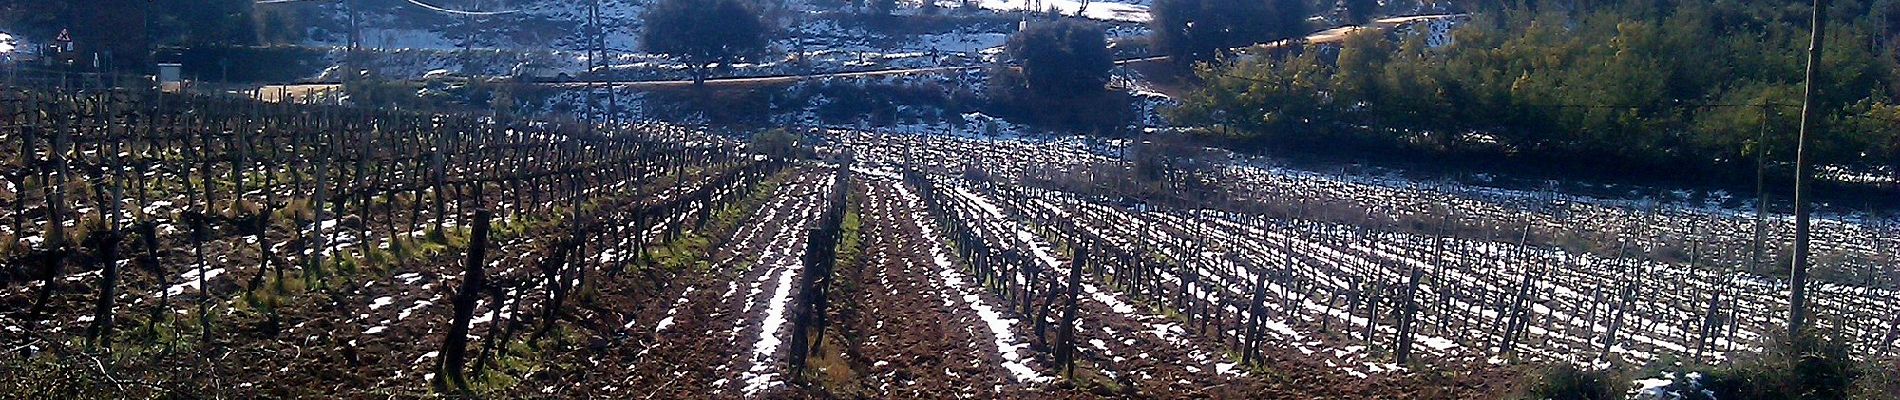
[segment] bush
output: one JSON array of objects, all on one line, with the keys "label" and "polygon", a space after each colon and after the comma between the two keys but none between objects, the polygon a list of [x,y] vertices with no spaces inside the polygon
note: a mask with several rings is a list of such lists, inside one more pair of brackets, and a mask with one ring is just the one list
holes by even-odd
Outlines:
[{"label": "bush", "polygon": [[409,109],[426,108],[430,106],[429,101],[418,94],[419,85],[410,83],[378,80],[372,79],[348,79],[343,82],[342,91],[354,105],[361,107],[395,109]]},{"label": "bush", "polygon": [[773,95],[770,91],[750,90],[684,90],[680,91],[657,91],[644,94],[641,110],[643,116],[677,123],[698,124],[703,123],[737,125],[761,125],[770,123],[769,119],[772,115],[771,105]]},{"label": "bush", "polygon": [[1854,390],[1852,398],[1859,399],[1900,399],[1900,359],[1893,359],[1872,363],[1867,369]]},{"label": "bush", "polygon": [[984,113],[1002,117],[1011,121],[1049,129],[1105,134],[1118,133],[1134,122],[1135,110],[1132,96],[1125,93],[1103,90],[1085,95],[1070,95],[1061,97],[1040,95],[1031,89],[1021,74],[1001,68],[992,71],[985,94],[987,102],[984,108]]},{"label": "bush", "polygon": [[276,82],[295,81],[320,74],[329,65],[324,50],[290,46],[261,47],[221,46],[202,46],[176,50],[166,61],[174,61],[182,64],[182,74],[189,79],[208,81],[251,82]]},{"label": "bush", "polygon": [[1620,382],[1609,370],[1586,371],[1570,364],[1559,364],[1545,369],[1532,376],[1528,392],[1523,398],[1532,399],[1565,400],[1597,400],[1618,399],[1620,394],[1616,382]]},{"label": "bush", "polygon": [[758,133],[753,136],[748,147],[753,153],[780,158],[791,158],[804,156],[805,152],[801,145],[801,139],[783,128],[776,128]]},{"label": "bush", "polygon": [[1710,373],[1704,384],[1719,399],[1846,399],[1865,372],[1865,368],[1851,357],[1847,344],[1816,333],[1808,333],[1789,340],[1785,337],[1775,341],[1764,353],[1753,359],[1742,360],[1734,366]]}]

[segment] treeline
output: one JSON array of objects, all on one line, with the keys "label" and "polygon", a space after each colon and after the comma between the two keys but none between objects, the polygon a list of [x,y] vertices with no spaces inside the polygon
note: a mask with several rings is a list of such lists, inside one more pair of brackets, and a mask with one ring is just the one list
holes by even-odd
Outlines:
[{"label": "treeline", "polygon": [[25,0],[0,2],[0,27],[25,36],[35,43],[48,44],[63,30],[68,31],[74,41],[75,50],[84,54],[99,53],[110,56],[126,66],[143,64],[155,46],[206,47],[247,46],[292,43],[303,37],[301,21],[317,10],[309,8],[256,7],[253,0]]},{"label": "treeline", "polygon": [[[1751,1],[1696,2],[1667,0],[1652,2],[1491,6],[1451,31],[1451,43],[1433,48],[1427,29],[1356,33],[1339,47],[1266,55],[1198,71],[1207,84],[1170,113],[1178,123],[1253,145],[1302,147],[1345,146],[1433,157],[1450,154],[1486,160],[1512,159],[1534,167],[1565,168],[1587,166],[1605,173],[1723,173],[1753,176],[1758,152],[1766,150],[1770,160],[1792,160],[1802,91],[1809,8],[1778,3]],[[1822,128],[1809,147],[1820,164],[1870,170],[1900,166],[1900,82],[1896,82],[1895,39],[1900,26],[1900,2],[1847,0],[1835,5],[1820,76]]]}]

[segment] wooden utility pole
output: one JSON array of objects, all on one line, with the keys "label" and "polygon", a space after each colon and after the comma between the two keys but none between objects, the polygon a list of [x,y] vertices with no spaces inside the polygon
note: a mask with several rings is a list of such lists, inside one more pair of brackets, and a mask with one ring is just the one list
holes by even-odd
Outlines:
[{"label": "wooden utility pole", "polygon": [[350,29],[349,41],[344,60],[344,75],[341,79],[348,80],[358,78],[360,73],[357,59],[360,55],[363,39],[361,27],[361,8],[357,0],[344,0],[343,2],[347,10]]},{"label": "wooden utility pole", "polygon": [[[593,0],[590,23],[593,28],[593,37],[595,53],[600,60],[596,64],[603,72],[611,70],[611,64],[608,55],[609,49],[606,45],[606,28],[603,24],[602,17],[600,10],[599,0]],[[603,85],[607,92],[608,104],[605,112],[606,122],[610,125],[617,124],[618,101],[610,75]],[[602,79],[597,74],[596,79]]]},{"label": "wooden utility pole", "polygon": [[1808,139],[1818,127],[1815,120],[1818,70],[1823,50],[1823,42],[1826,25],[1826,10],[1830,0],[1813,0],[1812,33],[1808,54],[1808,62],[1800,131],[1797,143],[1794,204],[1795,222],[1795,242],[1790,277],[1790,300],[1789,333],[1791,337],[1800,335],[1807,315],[1805,289],[1808,274],[1810,227],[1810,209],[1808,205],[1808,194],[1809,174],[1806,157]]},{"label": "wooden utility pole", "polygon": [[1768,102],[1764,99],[1761,110],[1761,121],[1756,142],[1757,162],[1757,169],[1756,214],[1753,229],[1752,255],[1750,261],[1750,273],[1759,273],[1764,250],[1767,207],[1766,182],[1765,181],[1767,152],[1766,133],[1771,110]]},{"label": "wooden utility pole", "polygon": [[600,24],[599,0],[591,0],[588,9],[587,52],[588,56],[587,71],[588,80],[586,101],[588,114],[586,120],[590,127],[598,123],[597,119],[600,115],[598,108],[597,89],[594,83],[602,80],[598,73],[604,65],[601,61],[603,46],[602,28]]}]

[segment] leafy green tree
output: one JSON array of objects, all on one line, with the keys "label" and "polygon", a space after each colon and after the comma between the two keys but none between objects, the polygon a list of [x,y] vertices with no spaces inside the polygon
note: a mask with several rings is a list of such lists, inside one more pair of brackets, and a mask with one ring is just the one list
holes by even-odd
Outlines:
[{"label": "leafy green tree", "polygon": [[703,83],[710,63],[725,64],[758,53],[766,47],[769,25],[757,10],[744,0],[662,0],[647,10],[643,16],[646,30],[641,33],[641,39],[646,51],[668,54],[689,64],[696,84]]},{"label": "leafy green tree", "polygon": [[1356,99],[1365,98],[1384,98],[1380,80],[1385,76],[1385,66],[1394,50],[1382,34],[1370,31],[1363,31],[1348,35],[1342,44],[1337,61],[1337,71],[1333,78],[1333,86],[1340,97]]},{"label": "leafy green tree", "polygon": [[1040,22],[1011,36],[1006,46],[1006,53],[1013,59],[1020,62],[1027,85],[1035,93],[1048,96],[1069,96],[1099,92],[1108,81],[1113,62],[1108,50],[1103,30],[1090,24],[1071,20],[1061,20],[1052,22]]},{"label": "leafy green tree", "polygon": [[1236,64],[1229,69],[1217,67],[1204,67],[1197,72],[1205,83],[1205,89],[1193,92],[1181,99],[1180,106],[1164,110],[1164,114],[1178,124],[1205,127],[1208,134],[1234,139],[1255,138],[1261,141],[1276,144],[1308,143],[1325,140],[1331,131],[1323,129],[1309,129],[1307,123],[1331,120],[1320,116],[1328,115],[1337,108],[1331,97],[1320,95],[1332,90],[1328,68],[1319,61],[1318,52],[1305,52],[1293,58]]},{"label": "leafy green tree", "polygon": [[1870,16],[1876,32],[1881,43],[1888,44],[1894,43],[1900,36],[1900,0],[1877,0],[1872,3]]}]

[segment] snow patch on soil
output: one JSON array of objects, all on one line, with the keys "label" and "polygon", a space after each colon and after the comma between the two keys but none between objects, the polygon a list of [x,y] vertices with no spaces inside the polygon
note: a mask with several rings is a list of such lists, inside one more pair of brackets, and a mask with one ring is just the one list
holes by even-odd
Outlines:
[{"label": "snow patch on soil", "polygon": [[[912,214],[913,222],[919,226],[924,238],[930,238],[930,252],[939,271],[937,275],[942,285],[961,295],[961,299],[985,322],[985,326],[992,334],[998,351],[1006,361],[1002,364],[1017,381],[1038,383],[1051,382],[1053,377],[1041,375],[1027,364],[1027,359],[1020,352],[1027,347],[1027,343],[1018,343],[1011,329],[1016,321],[1002,317],[1000,312],[982,301],[981,297],[967,286],[963,276],[949,257],[949,253],[936,238],[940,237],[935,231],[935,226],[922,215]],[[915,208],[922,208],[921,200],[904,185],[897,185],[898,190],[908,205]]]}]

